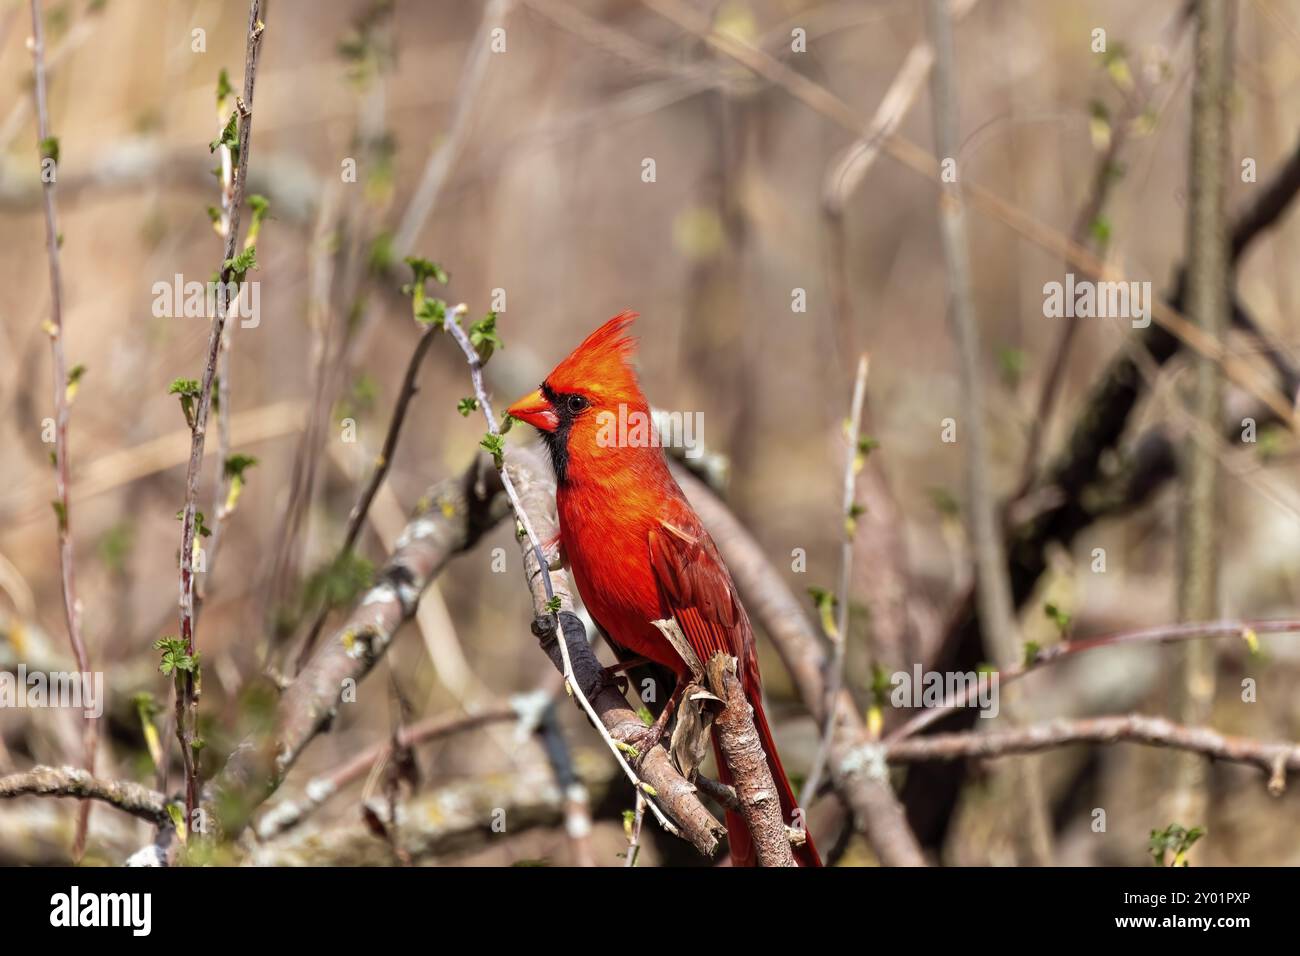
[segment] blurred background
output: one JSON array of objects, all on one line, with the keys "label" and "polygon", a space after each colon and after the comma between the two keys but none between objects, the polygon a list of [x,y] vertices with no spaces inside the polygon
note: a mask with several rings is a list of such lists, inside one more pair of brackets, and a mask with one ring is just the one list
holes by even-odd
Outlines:
[{"label": "blurred background", "polygon": [[[911,641],[899,662],[932,658],[973,573],[962,527],[964,445],[941,442],[942,420],[962,415],[933,185],[887,156],[866,156],[852,136],[645,4],[620,0],[397,0],[390,2],[270,0],[254,106],[249,188],[270,201],[257,246],[260,324],[234,330],[229,374],[232,451],[257,457],[203,589],[205,777],[268,706],[264,664],[288,670],[322,598],[347,609],[367,569],[331,567],[351,506],[381,444],[419,330],[400,291],[411,253],[439,262],[451,276],[444,297],[479,315],[495,308],[504,345],[488,369],[498,408],[535,384],[592,329],[622,309],[638,310],[642,383],[656,406],[703,414],[705,443],[727,462],[723,495],[798,593],[835,584],[842,534],[843,433],[858,352],[871,352],[866,432],[878,441],[864,485],[847,675],[855,693],[868,700],[875,544],[905,555]],[[223,255],[207,209],[220,201],[209,145],[225,125],[215,106],[219,71],[241,89],[247,4],[232,1],[44,3],[69,365],[85,365],[70,416],[72,531],[87,647],[110,689],[97,772],[156,783],[134,695],[152,693],[162,745],[169,745],[170,680],[158,673],[154,640],[176,632],[177,558],[189,433],[169,383],[202,374],[210,326],[204,319],[155,317],[155,283],[208,279]],[[960,173],[1161,292],[1185,256],[1192,27],[1181,2],[981,0],[959,4]],[[69,668],[44,420],[52,412],[48,282],[25,2],[0,3],[0,565],[0,659],[6,668]],[[285,781],[285,795],[391,734],[395,720],[458,712],[555,680],[534,639],[511,528],[503,525],[440,576],[376,672]],[[968,224],[996,491],[1005,499],[1020,485],[1031,429],[1042,427],[1042,462],[1062,449],[1090,388],[1134,333],[1125,322],[1080,319],[1049,416],[1039,411],[1062,321],[1043,317],[1043,283],[1061,280],[1067,265],[998,222],[972,211]],[[539,783],[503,835],[464,807],[496,808],[519,781],[548,780],[543,747],[502,722],[418,747],[419,793],[454,802],[471,821],[413,854],[419,863],[620,862],[633,795],[584,719],[562,707],[565,738],[590,793],[595,830],[581,851],[565,834],[559,802]],[[913,0],[689,0],[719,31],[739,36],[933,152],[922,4]],[[1055,548],[1021,617],[1025,641],[1060,639],[1044,603],[1065,610],[1077,635],[1174,620],[1177,553],[1175,489],[1172,484]],[[1264,428],[1257,443],[1223,446],[1222,611],[1226,616],[1283,617],[1297,605],[1300,544],[1295,448],[1285,430]],[[1145,864],[1170,770],[1165,752],[1120,746],[1062,748],[1041,761],[1062,864]],[[1255,0],[1237,6],[1229,211],[1247,204],[1295,150],[1300,104],[1300,2]],[[471,389],[462,354],[443,336],[431,347],[390,473],[357,547],[378,565],[426,487],[467,467],[484,429],[455,410]],[[1020,702],[1026,718],[1167,709],[1171,658],[1167,648],[1104,650],[1026,680]],[[1214,770],[1201,863],[1300,864],[1296,793],[1270,797],[1257,770],[1229,765]],[[1271,740],[1300,734],[1300,643],[1264,635],[1264,656],[1224,644],[1212,727]],[[394,863],[394,850],[367,828],[358,806],[387,785],[371,773],[291,833],[259,849],[263,862]],[[1282,357],[1294,355],[1300,219],[1291,215],[1254,244],[1237,272],[1236,292]],[[1017,825],[986,766],[970,766],[932,854],[950,865],[1016,863]],[[29,799],[0,804],[0,863],[66,861],[77,811],[71,802]],[[79,761],[80,720],[61,711],[0,711],[0,771]],[[761,631],[764,678],[785,766],[799,777],[812,762],[817,730]],[[149,827],[99,805],[92,816],[88,860],[115,863],[150,840]],[[832,795],[809,810],[819,843],[845,865],[875,862]],[[1188,368],[1178,356],[1159,369],[1126,434],[1176,419]],[[689,847],[648,826],[642,863],[699,863]],[[210,436],[199,509],[213,514],[215,442]],[[1242,158],[1255,160],[1258,183],[1234,175]],[[1242,703],[1241,678],[1257,680],[1258,701]],[[1092,830],[1092,808],[1108,808],[1107,832]],[[493,573],[493,548],[504,548],[509,573]],[[1106,548],[1106,573],[1092,572],[1093,548]],[[1108,55],[1093,52],[1094,29],[1107,31]],[[1255,362],[1256,342],[1228,343]]]}]

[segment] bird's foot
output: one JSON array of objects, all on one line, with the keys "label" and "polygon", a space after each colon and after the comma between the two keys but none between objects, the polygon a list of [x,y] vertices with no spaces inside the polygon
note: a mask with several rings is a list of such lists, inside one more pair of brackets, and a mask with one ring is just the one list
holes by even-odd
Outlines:
[{"label": "bird's foot", "polygon": [[627,748],[629,758],[634,767],[639,767],[651,751],[662,742],[666,732],[667,722],[662,713],[652,725],[646,727],[641,730],[632,732],[624,742]]},{"label": "bird's foot", "polygon": [[667,731],[669,722],[684,689],[681,683],[654,722],[643,730],[632,733],[627,743],[637,751],[632,760],[638,766],[653,749],[661,743]]}]

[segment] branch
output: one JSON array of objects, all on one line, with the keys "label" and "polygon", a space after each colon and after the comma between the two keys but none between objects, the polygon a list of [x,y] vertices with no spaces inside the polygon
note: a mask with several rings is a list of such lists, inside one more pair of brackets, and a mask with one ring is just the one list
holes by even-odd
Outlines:
[{"label": "branch", "polygon": [[[47,99],[43,27],[39,0],[31,0],[34,89],[38,146],[42,169],[43,201],[51,296],[51,315],[46,327],[51,342],[55,415],[55,470],[56,496],[54,507],[56,514],[64,615],[70,643],[79,670],[84,674],[90,671],[89,657],[81,631],[81,610],[77,594],[70,514],[68,424],[75,383],[70,386],[63,339],[62,282],[60,251],[62,240],[58,227],[54,193],[58,162],[58,140],[51,136]],[[83,737],[83,758],[86,771],[93,774],[97,745],[97,726],[95,717],[86,716]],[[90,804],[82,803],[74,838],[73,859],[79,861],[84,851],[88,827]],[[44,169],[47,159],[50,164],[48,172]]]},{"label": "branch", "polygon": [[1300,770],[1300,745],[1286,742],[1264,742],[1241,737],[1223,735],[1209,728],[1184,726],[1163,718],[1133,714],[1129,715],[1074,719],[1062,718],[1024,727],[1000,731],[940,734],[882,744],[884,756],[889,763],[908,763],[997,757],[1036,752],[1075,743],[1098,743],[1133,742],[1191,752],[1214,759],[1257,766],[1269,775],[1268,789],[1276,796],[1284,791],[1286,770]]},{"label": "branch", "polygon": [[167,800],[162,794],[130,781],[116,781],[99,779],[81,768],[37,766],[31,770],[0,777],[0,799],[11,799],[27,795],[58,797],[72,797],[99,800],[153,824],[164,825],[168,823]]},{"label": "branch", "polygon": [[[179,612],[181,637],[191,658],[197,653],[194,613],[194,576],[193,557],[196,529],[196,507],[213,382],[229,305],[228,296],[218,294],[199,394],[195,406],[182,526]],[[235,257],[251,147],[251,131],[255,81],[264,27],[260,16],[262,0],[251,0],[247,32],[243,95],[239,110],[239,160],[230,207],[229,224],[220,279],[227,288],[233,277],[230,263]],[[178,703],[177,731],[186,778],[186,826],[193,826],[193,810],[199,803],[197,763],[191,751],[192,727],[197,718],[197,698],[192,671],[183,680],[183,705]]]},{"label": "branch", "polygon": [[[1196,5],[1196,69],[1193,83],[1187,231],[1188,243],[1188,317],[1213,340],[1223,342],[1231,309],[1229,286],[1232,272],[1224,212],[1225,174],[1229,164],[1228,100],[1231,94],[1231,50],[1235,5],[1225,0],[1200,0]],[[1179,616],[1183,620],[1209,619],[1219,614],[1219,551],[1220,469],[1215,446],[1193,440],[1182,454],[1181,522],[1177,588]],[[1175,717],[1184,722],[1198,724],[1208,719],[1213,700],[1216,671],[1213,645],[1197,643],[1186,646],[1177,662],[1173,685]],[[1217,429],[1223,413],[1223,378],[1215,363],[1202,356],[1193,357],[1190,411],[1195,423]],[[1177,761],[1168,808],[1174,819],[1198,818],[1205,803],[1205,765],[1194,758]]]},{"label": "branch", "polygon": [[712,690],[723,702],[723,707],[713,720],[713,730],[727,768],[731,774],[739,808],[754,844],[758,864],[763,867],[796,867],[773,778],[753,721],[753,711],[736,674],[737,658],[717,652],[706,664],[706,674]]},{"label": "branch", "polygon": [[[1122,107],[1114,121],[1107,123],[1108,135],[1106,146],[1096,162],[1089,191],[1075,218],[1070,235],[1071,241],[1082,248],[1097,250],[1104,243],[1091,236],[1092,230],[1120,178],[1120,158],[1129,140],[1134,123],[1148,107],[1151,97],[1149,83],[1139,69],[1133,78],[1134,88],[1125,95]],[[1065,378],[1065,371],[1073,342],[1081,323],[1067,319],[1060,329],[1053,344],[1030,422],[1019,486],[1011,496],[1012,502],[1024,496],[1031,486],[1040,466],[1042,443],[1047,433]],[[1181,28],[1187,22],[1180,18],[1177,25]]]},{"label": "branch", "polygon": [[838,612],[833,633],[826,633],[834,648],[827,678],[825,711],[827,715],[812,766],[800,793],[800,802],[807,805],[818,791],[825,768],[834,728],[832,719],[834,712],[832,705],[842,686],[849,629],[849,612],[851,604],[851,586],[857,517],[855,512],[856,478],[865,458],[859,448],[859,439],[869,366],[868,356],[864,353],[858,363],[848,421],[846,459],[843,476],[841,517],[844,523],[837,590]]},{"label": "branch", "polygon": [[[415,862],[480,849],[492,844],[508,844],[509,838],[539,827],[555,828],[563,824],[565,796],[550,768],[541,759],[531,759],[514,772],[482,778],[458,779],[438,788],[416,794],[393,808],[388,840],[378,839],[358,813],[327,825],[305,827],[274,842],[255,847],[247,862],[259,866],[391,866],[394,845]],[[582,783],[600,796],[612,781],[605,766],[589,768]],[[390,819],[389,801],[378,795],[365,804],[385,821]],[[505,812],[506,835],[495,832],[487,823]]]},{"label": "branch", "polygon": [[844,760],[865,737],[862,721],[848,692],[842,689],[834,702],[833,712],[826,704],[823,648],[797,599],[752,536],[714,494],[684,470],[674,469],[675,476],[715,542],[744,597],[745,604],[768,633],[793,680],[808,711],[820,725],[833,713],[834,732],[829,756],[832,785],[853,813],[856,828],[864,834],[883,864],[894,866],[920,866],[926,864],[882,765],[866,765]]}]

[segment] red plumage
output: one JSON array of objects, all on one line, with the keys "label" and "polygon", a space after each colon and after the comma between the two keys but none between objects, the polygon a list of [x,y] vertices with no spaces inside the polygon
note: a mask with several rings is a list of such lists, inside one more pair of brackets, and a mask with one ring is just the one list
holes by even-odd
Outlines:
[{"label": "red plumage", "polygon": [[[578,590],[591,616],[614,642],[628,651],[670,668],[680,678],[689,675],[683,660],[652,621],[673,617],[703,663],[719,650],[739,659],[740,675],[780,797],[784,819],[790,824],[796,807],[794,793],[782,768],[763,709],[754,634],[731,577],[717,549],[670,472],[661,449],[648,442],[609,441],[609,416],[634,424],[640,414],[648,424],[649,408],[630,363],[636,342],[625,333],[637,314],[625,311],[600,327],[553,370],[540,389],[511,406],[509,414],[538,427],[549,446],[557,474],[557,498],[561,543]],[[755,864],[750,836],[739,814],[725,814],[734,865]],[[821,865],[810,835],[795,854],[800,865]],[[720,774],[727,783],[728,772],[719,754]]]}]

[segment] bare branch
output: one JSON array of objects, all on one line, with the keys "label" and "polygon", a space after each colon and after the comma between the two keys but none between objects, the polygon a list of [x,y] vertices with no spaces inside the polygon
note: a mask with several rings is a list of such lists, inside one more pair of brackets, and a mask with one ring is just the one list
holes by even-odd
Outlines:
[{"label": "bare branch", "polygon": [[[34,86],[38,148],[42,166],[43,202],[51,297],[50,319],[46,326],[51,341],[55,416],[55,470],[56,496],[54,507],[56,514],[64,614],[70,642],[78,668],[84,674],[90,671],[89,657],[81,631],[81,609],[77,594],[70,511],[68,422],[75,384],[70,383],[65,351],[62,300],[63,293],[60,254],[62,239],[58,227],[54,193],[58,163],[58,142],[51,134],[47,97],[43,26],[39,0],[31,0],[32,42],[35,81]],[[93,716],[86,716],[83,738],[83,758],[86,771],[93,774],[98,740],[97,722]],[[84,851],[89,817],[90,803],[82,803],[74,839],[73,858],[79,861]]]},{"label": "bare branch", "polygon": [[130,781],[102,780],[79,768],[37,766],[31,770],[0,777],[0,799],[12,799],[27,795],[80,798],[84,800],[100,800],[153,824],[163,825],[168,823],[167,800],[162,794]]},{"label": "bare branch", "polygon": [[[1003,686],[1047,665],[1078,654],[1104,647],[1149,643],[1169,643],[1209,637],[1232,637],[1249,641],[1255,640],[1258,634],[1300,632],[1300,619],[1274,620],[1230,620],[1169,624],[1119,632],[1099,637],[1064,641],[1038,650],[1030,660],[999,671],[999,682]],[[963,706],[969,701],[972,691],[968,689],[940,706],[926,710],[885,736],[886,743],[909,737]]]},{"label": "bare branch", "polygon": [[1257,766],[1269,775],[1269,791],[1279,796],[1285,788],[1285,771],[1300,770],[1300,745],[1284,742],[1264,742],[1221,734],[1208,728],[1184,726],[1162,718],[1134,714],[1130,715],[1074,719],[1064,718],[1012,729],[979,733],[938,734],[920,738],[884,743],[883,756],[890,764],[973,758],[992,758],[1035,752],[1077,743],[1098,743],[1133,742],[1185,751],[1213,759]]},{"label": "bare branch", "polygon": [[[1188,252],[1187,294],[1189,319],[1212,340],[1224,342],[1230,311],[1230,249],[1224,210],[1229,143],[1229,103],[1232,79],[1231,54],[1235,5],[1228,0],[1198,0],[1196,7],[1196,69],[1193,83],[1187,232]],[[1181,620],[1209,619],[1219,614],[1219,555],[1220,469],[1215,446],[1196,441],[1189,443],[1182,457],[1181,520],[1178,577],[1178,607]],[[1184,647],[1179,655],[1174,678],[1174,714],[1181,722],[1199,724],[1208,718],[1214,697],[1216,646],[1199,641]],[[1197,425],[1216,430],[1222,417],[1224,382],[1218,365],[1202,355],[1192,358],[1194,380],[1189,411]],[[1172,819],[1199,819],[1206,805],[1206,765],[1192,756],[1178,759],[1168,805]]]},{"label": "bare branch", "polygon": [[714,719],[713,730],[727,767],[732,775],[740,813],[751,836],[759,865],[765,867],[796,867],[774,781],[752,717],[753,712],[736,673],[736,658],[718,653],[706,663],[706,671],[711,689],[723,702],[723,708]]},{"label": "bare branch", "polygon": [[[949,284],[948,315],[959,358],[961,406],[964,410],[967,523],[976,565],[977,615],[1000,667],[1016,660],[1020,643],[994,488],[990,476],[988,443],[985,429],[980,340],[972,286],[962,190],[964,171],[958,168],[952,178],[943,183],[939,207],[940,231]],[[936,58],[932,78],[933,125],[937,152],[944,162],[956,163],[959,149],[955,58],[948,0],[931,0],[926,11]],[[1051,863],[1051,831],[1037,763],[1027,762],[1011,769],[1010,781],[1023,812],[1025,826],[1018,831],[1024,857],[1033,865],[1042,866]],[[1007,706],[1009,720],[1015,719]]]}]

